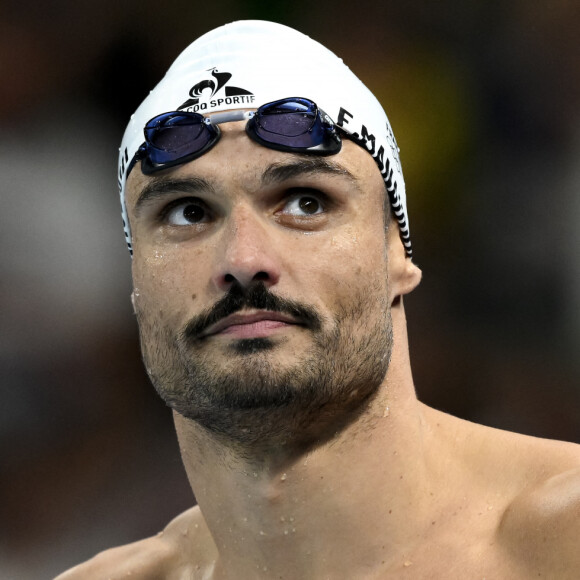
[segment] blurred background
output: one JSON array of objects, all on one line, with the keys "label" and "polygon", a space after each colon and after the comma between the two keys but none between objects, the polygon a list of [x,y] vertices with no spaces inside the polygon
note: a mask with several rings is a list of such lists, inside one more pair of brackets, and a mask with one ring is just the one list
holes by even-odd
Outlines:
[{"label": "blurred background", "polygon": [[127,119],[181,50],[200,34],[228,21],[249,18],[270,19],[296,27],[336,51],[384,103],[399,143],[407,185],[415,260],[425,273],[422,285],[407,301],[414,376],[421,400],[469,420],[537,436],[580,441],[580,362],[577,353],[580,343],[580,3],[572,0],[487,2],[483,0],[399,1],[280,3],[263,0],[151,1],[4,0],[0,9],[0,158],[2,210],[0,214],[0,579],[44,580],[108,547],[156,533],[172,517],[195,502],[180,461],[169,410],[156,397],[141,365],[136,326],[130,306],[130,261],[123,238],[116,186],[117,151]]}]

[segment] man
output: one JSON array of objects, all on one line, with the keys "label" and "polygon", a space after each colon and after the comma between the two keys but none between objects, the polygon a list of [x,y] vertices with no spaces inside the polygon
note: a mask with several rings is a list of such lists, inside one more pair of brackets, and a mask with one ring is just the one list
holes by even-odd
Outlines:
[{"label": "man", "polygon": [[269,22],[241,22],[222,27],[197,40],[181,55],[131,119],[121,149],[119,179],[127,239],[133,255],[134,302],[147,372],[161,397],[173,410],[183,461],[199,505],[176,518],[158,536],[105,552],[59,577],[63,580],[82,578],[254,579],[477,578],[579,578],[580,452],[573,444],[541,440],[471,424],[422,405],[415,396],[409,360],[403,297],[418,285],[421,271],[412,263],[404,187],[397,146],[380,104],[334,54],[295,31]]}]

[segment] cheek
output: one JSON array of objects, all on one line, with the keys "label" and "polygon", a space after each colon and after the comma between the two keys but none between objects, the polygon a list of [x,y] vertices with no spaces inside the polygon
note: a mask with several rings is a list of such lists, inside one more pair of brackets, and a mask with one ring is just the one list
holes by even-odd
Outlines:
[{"label": "cheek", "polygon": [[140,252],[135,254],[132,266],[134,304],[136,312],[142,317],[146,316],[149,320],[161,322],[165,325],[174,321],[180,323],[184,313],[190,312],[192,302],[199,293],[198,286],[202,276],[193,276],[182,258],[178,259],[173,253],[152,250],[148,252]]},{"label": "cheek", "polygon": [[366,284],[379,278],[384,280],[386,276],[386,250],[383,238],[367,234],[354,227],[346,227],[339,235],[333,236],[323,244],[316,249],[316,269],[323,273],[334,284],[340,284],[344,282]]},{"label": "cheek", "polygon": [[[386,252],[383,238],[379,236],[371,236],[352,227],[318,245],[310,254],[311,261],[308,270],[308,278],[304,285],[306,289],[305,294],[311,302],[315,303],[319,301],[320,307],[332,317],[341,317],[340,313],[356,312],[358,316],[382,316],[386,307],[388,294]],[[299,270],[301,262],[297,262]]]}]

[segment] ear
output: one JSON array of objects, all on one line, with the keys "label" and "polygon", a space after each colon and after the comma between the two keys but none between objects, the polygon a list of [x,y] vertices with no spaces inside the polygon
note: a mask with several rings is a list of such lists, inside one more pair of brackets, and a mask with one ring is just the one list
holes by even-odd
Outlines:
[{"label": "ear", "polygon": [[411,292],[419,285],[422,277],[422,272],[407,256],[403,245],[399,235],[399,230],[395,221],[392,221],[387,231],[387,246],[388,262],[389,284],[389,297],[391,304],[397,304],[402,296]]}]

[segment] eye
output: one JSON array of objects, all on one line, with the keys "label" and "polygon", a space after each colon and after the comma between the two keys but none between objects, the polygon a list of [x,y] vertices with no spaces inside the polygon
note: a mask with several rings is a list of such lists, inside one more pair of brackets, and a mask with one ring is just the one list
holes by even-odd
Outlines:
[{"label": "eye", "polygon": [[177,226],[185,226],[198,224],[207,222],[211,217],[210,212],[206,205],[202,200],[195,198],[177,200],[169,205],[163,212],[162,217],[163,221],[170,225]]},{"label": "eye", "polygon": [[291,197],[285,205],[282,211],[282,213],[298,216],[306,216],[319,214],[324,212],[324,207],[322,201],[318,196],[311,194],[298,194]]}]

